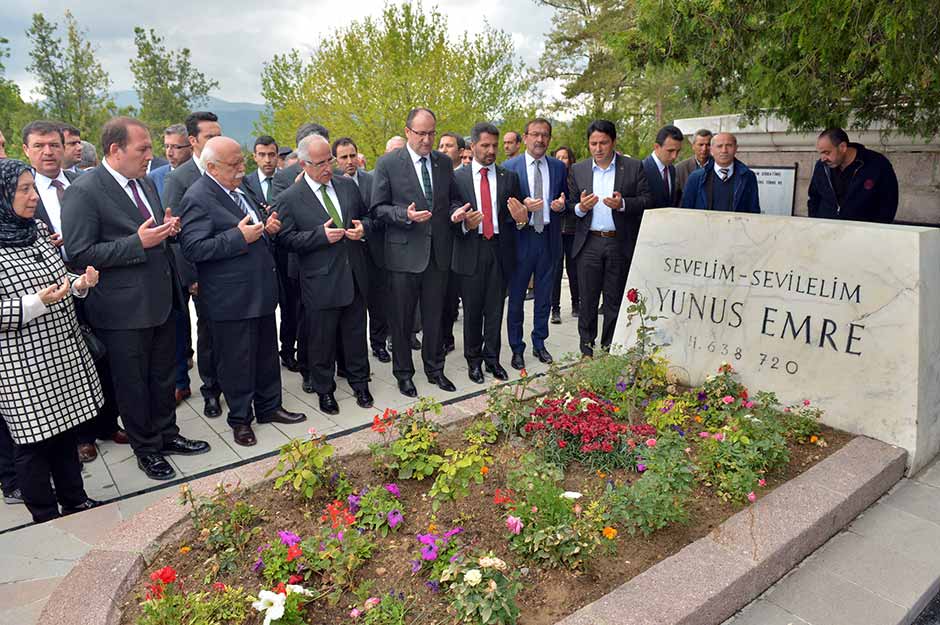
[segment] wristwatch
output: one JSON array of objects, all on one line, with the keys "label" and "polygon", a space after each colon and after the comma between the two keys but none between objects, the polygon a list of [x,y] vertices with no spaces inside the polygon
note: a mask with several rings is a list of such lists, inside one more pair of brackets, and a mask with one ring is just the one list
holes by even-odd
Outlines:
[{"label": "wristwatch", "polygon": [[525,228],[527,224],[527,222],[516,222],[516,226],[517,230],[521,230]]}]

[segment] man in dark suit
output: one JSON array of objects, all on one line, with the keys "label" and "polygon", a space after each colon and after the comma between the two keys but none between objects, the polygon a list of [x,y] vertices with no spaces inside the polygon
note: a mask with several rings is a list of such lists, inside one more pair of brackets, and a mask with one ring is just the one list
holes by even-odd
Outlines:
[{"label": "man in dark suit", "polygon": [[610,347],[639,230],[643,212],[655,204],[640,160],[616,154],[616,129],[613,123],[605,120],[596,120],[589,125],[587,133],[589,149],[592,156],[573,165],[569,175],[570,205],[579,219],[572,254],[578,264],[579,282],[582,303],[578,325],[582,356],[592,356],[597,335],[598,303],[602,292],[604,319],[600,345],[605,349]]},{"label": "man in dark suit", "polygon": [[[298,161],[281,169],[275,174],[274,181],[274,187],[271,195],[272,199],[276,199],[279,194],[294,184],[303,172],[303,169],[298,159]],[[317,134],[323,137],[329,141],[329,132],[325,127],[317,123],[313,122],[301,125],[296,132],[295,139],[298,145],[303,138],[311,134]]]},{"label": "man in dark suit", "polygon": [[163,166],[152,168],[148,176],[154,183],[162,200],[164,196],[164,187],[167,175],[182,165],[193,157],[193,147],[189,141],[186,126],[182,124],[174,124],[164,129],[164,146],[168,162]]},{"label": "man in dark suit", "polygon": [[179,219],[162,210],[154,186],[145,176],[152,150],[148,127],[133,118],[117,117],[104,124],[102,135],[103,165],[77,178],[63,200],[63,230],[73,269],[83,270],[88,264],[101,269],[102,278],[83,303],[87,319],[106,347],[117,397],[117,404],[140,468],[152,479],[164,480],[174,478],[175,472],[164,456],[168,454],[199,454],[209,451],[209,443],[184,438],[177,427],[173,396],[175,336],[175,311],[182,308],[183,298],[167,239],[180,231]]},{"label": "man in dark suit", "polygon": [[693,156],[676,164],[676,179],[680,194],[680,199],[690,175],[695,171],[706,167],[710,158],[710,146],[713,132],[707,129],[698,129],[692,139]]},{"label": "man in dark suit", "polygon": [[414,368],[411,352],[406,348],[412,331],[415,307],[420,306],[424,335],[422,357],[429,382],[450,393],[457,389],[444,374],[444,354],[441,339],[442,312],[453,248],[452,220],[461,221],[469,205],[461,206],[460,195],[454,182],[452,161],[444,155],[432,150],[437,118],[428,108],[415,108],[410,111],[406,121],[406,146],[386,154],[378,160],[374,173],[372,212],[386,224],[385,256],[392,296],[390,303],[393,351],[393,369],[401,394],[416,398],[417,392],[413,382]]},{"label": "man in dark suit", "polygon": [[[200,297],[196,267],[184,257],[178,245],[173,243],[172,247],[183,287],[186,306],[182,314],[189,315],[188,299],[191,295],[195,303],[197,318],[197,366],[202,383],[200,390],[204,400],[204,415],[214,419],[222,414],[220,401],[221,389],[218,381],[211,329],[208,322],[209,317]],[[203,176],[205,169],[200,159],[202,151],[210,139],[221,135],[222,130],[216,115],[210,112],[192,112],[185,121],[187,138],[192,148],[193,156],[167,176],[163,198],[164,204],[178,218],[181,201],[188,188]],[[184,388],[176,387],[176,402],[180,402],[190,395],[188,385]],[[181,367],[183,363],[178,360],[176,366]]]},{"label": "man in dark suit", "polygon": [[561,213],[566,210],[567,172],[564,164],[546,154],[551,138],[552,128],[548,119],[536,118],[526,124],[523,138],[525,152],[503,163],[503,167],[518,174],[525,205],[529,213],[527,219],[517,224],[513,234],[516,238],[516,264],[509,283],[509,300],[507,318],[508,340],[513,353],[511,365],[518,370],[525,367],[524,353],[526,345],[523,340],[524,302],[530,278],[534,278],[534,302],[533,329],[531,335],[533,353],[542,363],[551,363],[554,359],[545,347],[551,304],[555,266],[562,252],[561,233]]},{"label": "man in dark suit", "polygon": [[273,182],[277,169],[277,156],[278,146],[276,140],[268,135],[260,135],[255,139],[252,156],[257,167],[256,171],[245,175],[241,183],[242,189],[252,195],[252,199],[260,206],[271,206],[273,199]]},{"label": "man in dark suit", "polygon": [[218,380],[229,406],[228,423],[232,428],[235,443],[250,447],[257,442],[250,424],[255,416],[259,423],[298,423],[306,420],[306,415],[285,411],[282,406],[281,378],[278,360],[275,313],[278,289],[271,239],[281,227],[275,211],[265,218],[263,209],[238,187],[244,175],[244,161],[239,143],[227,137],[215,137],[206,143],[201,156],[207,172],[186,191],[179,208],[183,227],[181,245],[184,256],[197,267],[204,310],[208,314],[216,357]]},{"label": "man in dark suit", "polygon": [[[381,362],[388,363],[392,359],[385,345],[389,334],[388,315],[389,286],[385,269],[384,252],[384,227],[382,223],[373,220],[366,241],[367,250],[365,255],[368,277],[368,291],[366,299],[368,308],[369,341],[373,355]],[[333,153],[340,171],[357,184],[364,204],[368,209],[371,205],[373,174],[358,167],[358,149],[352,138],[344,137],[333,142]]]},{"label": "man in dark suit", "polygon": [[676,168],[673,164],[682,148],[683,135],[680,129],[669,124],[659,130],[655,139],[653,152],[641,162],[653,197],[653,208],[680,206],[681,190],[677,182]]},{"label": "man in dark suit", "polygon": [[463,197],[472,207],[464,221],[456,229],[452,260],[452,274],[459,279],[464,305],[464,355],[468,363],[470,380],[476,383],[484,383],[483,366],[498,380],[508,380],[507,372],[499,363],[502,321],[507,284],[516,260],[515,223],[527,221],[528,213],[522,201],[518,175],[495,164],[500,137],[499,131],[493,124],[483,122],[475,125],[471,131],[471,149],[475,157],[469,167],[461,167],[453,174]]},{"label": "man in dark suit", "polygon": [[333,176],[331,145],[321,136],[312,133],[298,144],[298,156],[305,172],[302,180],[279,196],[274,208],[283,218],[283,228],[278,238],[279,244],[297,255],[307,318],[309,342],[309,375],[305,378],[304,390],[318,393],[320,410],[328,414],[336,414],[340,411],[334,395],[336,389],[334,374],[337,357],[337,341],[341,336],[345,374],[361,408],[370,408],[374,403],[368,387],[370,373],[366,336],[366,295],[368,291],[368,279],[363,239],[372,229],[359,188],[345,176]]},{"label": "man in dark suit", "polygon": [[[79,175],[63,167],[65,136],[64,126],[50,121],[40,120],[29,123],[23,130],[23,150],[35,172],[34,185],[39,197],[34,217],[43,221],[49,230],[51,243],[58,248],[64,260],[68,261],[62,232],[62,202],[66,190]],[[105,401],[95,418],[80,425],[77,430],[79,460],[84,463],[97,459],[96,439],[111,439],[119,443],[128,443],[127,436],[119,427],[115,393],[106,361],[102,360],[95,365],[101,379]],[[75,300],[77,313],[84,318],[81,300]]]},{"label": "man in dark suit", "polygon": [[711,152],[712,158],[709,163],[708,167],[697,170],[690,175],[683,193],[682,208],[691,208],[740,212],[760,213],[758,185],[756,175],[743,163],[736,158],[737,144],[736,138],[732,133],[721,132],[712,137]]}]

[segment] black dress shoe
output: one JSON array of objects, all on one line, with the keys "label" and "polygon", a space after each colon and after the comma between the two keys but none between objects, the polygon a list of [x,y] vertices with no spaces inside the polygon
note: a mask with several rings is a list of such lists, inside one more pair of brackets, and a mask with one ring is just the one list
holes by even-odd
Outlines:
[{"label": "black dress shoe", "polygon": [[561,315],[559,309],[551,310],[551,324],[561,324]]},{"label": "black dress shoe", "polygon": [[336,374],[337,377],[346,378],[348,378],[348,372],[345,370],[341,369],[337,369]]},{"label": "black dress shoe", "polygon": [[391,361],[391,357],[385,346],[381,346],[372,350],[373,354],[379,361],[383,363],[387,363]]},{"label": "black dress shoe", "polygon": [[544,347],[537,349],[533,349],[533,354],[538,358],[541,363],[550,364],[554,361],[551,355]]},{"label": "black dress shoe", "polygon": [[580,344],[580,350],[582,354],[582,358],[585,357],[592,358],[594,354],[594,350],[592,345],[588,344]]},{"label": "black dress shoe", "polygon": [[69,506],[70,507],[63,506],[61,514],[65,516],[94,508],[102,505],[102,502],[89,498],[88,498],[83,502],[75,507]]},{"label": "black dress shoe", "polygon": [[175,471],[162,455],[158,454],[147,454],[136,457],[138,466],[150,479],[163,481],[172,479],[176,476]]},{"label": "black dress shoe", "polygon": [[312,378],[305,376],[303,380],[302,386],[302,390],[306,393],[310,393],[311,394],[315,392],[314,384]]},{"label": "black dress shoe", "polygon": [[474,366],[471,366],[468,373],[468,376],[471,381],[475,383],[480,384],[484,383],[484,376],[481,367],[478,365]]},{"label": "black dress shoe", "polygon": [[417,390],[412,380],[410,379],[407,379],[398,381],[398,386],[401,393],[402,394],[409,397],[417,397]]},{"label": "black dress shoe", "polygon": [[416,334],[412,334],[410,339],[411,345],[411,349],[415,351],[422,349],[422,342],[418,339]]},{"label": "black dress shoe", "polygon": [[576,318],[579,316],[579,311],[580,307],[579,303],[572,303],[572,316]]},{"label": "black dress shoe", "polygon": [[452,341],[448,341],[444,343],[443,348],[445,355],[454,351],[455,351],[455,343]]},{"label": "black dress shoe", "polygon": [[456,387],[442,372],[433,376],[429,376],[428,379],[429,383],[436,385],[442,390],[449,392],[453,392],[456,391]]},{"label": "black dress shoe", "polygon": [[339,413],[339,407],[333,394],[334,393],[318,393],[319,401],[319,407],[321,411],[327,414],[334,415]]},{"label": "black dress shoe", "polygon": [[233,427],[233,432],[234,442],[239,445],[247,447],[254,446],[257,442],[255,435],[250,425],[237,425]]},{"label": "black dress shoe", "polygon": [[211,448],[208,442],[198,440],[188,439],[178,434],[165,443],[161,452],[164,455],[197,455],[207,453]]},{"label": "black dress shoe", "polygon": [[519,370],[525,368],[525,364],[524,355],[520,352],[518,353],[514,353],[511,360],[511,365],[514,369]]},{"label": "black dress shoe", "polygon": [[298,362],[293,355],[281,355],[280,360],[282,365],[291,372],[295,372],[299,371],[300,366]]},{"label": "black dress shoe", "polygon": [[365,389],[354,389],[357,405],[363,408],[372,408],[375,400],[367,388]]},{"label": "black dress shoe", "polygon": [[490,373],[497,379],[503,381],[508,380],[508,374],[506,371],[498,362],[494,364],[485,364],[486,370]]},{"label": "black dress shoe", "polygon": [[302,422],[306,420],[306,415],[302,413],[295,413],[287,411],[281,407],[266,415],[260,415],[256,418],[258,423],[272,423],[293,424]]},{"label": "black dress shoe", "polygon": [[209,418],[215,418],[221,416],[222,412],[220,402],[218,397],[207,397],[205,400],[204,411],[204,415]]}]

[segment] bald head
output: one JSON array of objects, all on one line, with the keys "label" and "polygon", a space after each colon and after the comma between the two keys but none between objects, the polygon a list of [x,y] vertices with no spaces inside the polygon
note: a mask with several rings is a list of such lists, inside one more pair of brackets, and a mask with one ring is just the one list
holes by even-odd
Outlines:
[{"label": "bald head", "polygon": [[208,173],[225,188],[231,191],[238,187],[245,173],[245,162],[240,145],[233,139],[223,136],[212,137],[207,141],[200,157]]},{"label": "bald head", "polygon": [[737,146],[736,136],[731,133],[727,132],[721,132],[713,136],[711,143],[711,154],[716,164],[720,167],[726,167],[733,162],[736,154]]},{"label": "bald head", "polygon": [[397,135],[392,137],[387,141],[385,151],[387,153],[393,150],[398,149],[404,147],[405,143],[405,139],[402,137]]}]

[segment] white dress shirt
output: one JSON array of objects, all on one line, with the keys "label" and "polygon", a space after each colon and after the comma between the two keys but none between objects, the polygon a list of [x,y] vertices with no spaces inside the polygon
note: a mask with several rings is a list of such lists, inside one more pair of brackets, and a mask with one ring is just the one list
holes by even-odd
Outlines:
[{"label": "white dress shirt", "polygon": [[[617,155],[615,155],[608,166],[602,170],[596,162],[592,162],[592,170],[593,176],[592,183],[593,193],[598,197],[598,201],[590,212],[592,213],[590,230],[603,231],[615,231],[616,229],[613,219],[612,210],[604,203],[603,199],[612,197],[614,192],[614,186],[616,171]],[[580,201],[575,207],[575,212],[578,217],[583,217],[587,214],[580,209]],[[620,210],[624,210],[622,204]]]},{"label": "white dress shirt", "polygon": [[[494,234],[499,234],[499,226],[497,196],[497,187],[496,164],[494,163],[486,167],[488,168],[487,177],[489,184],[489,192],[492,209],[491,214]],[[483,215],[483,205],[481,191],[481,170],[484,166],[479,163],[474,159],[471,166],[476,202],[476,207]],[[477,228],[477,232],[481,235],[483,234],[483,222],[481,222]],[[465,221],[463,227],[465,233],[467,230]]]},{"label": "white dress shirt", "polygon": [[[102,164],[117,182],[124,191],[135,207],[137,206],[133,193],[128,184],[130,180],[112,168],[105,157],[101,161]],[[139,180],[134,180],[141,200],[149,212],[153,215],[155,220],[157,218],[144,192],[143,186]]]},{"label": "white dress shirt", "polygon": [[[423,183],[422,164],[419,159],[423,158],[418,154],[406,142],[406,148],[413,162],[416,173],[418,179],[419,187],[422,191],[424,190]],[[431,182],[431,187],[432,193],[434,188],[433,179],[431,157],[430,153],[426,158],[425,166]]]},{"label": "white dress shirt", "polygon": [[342,228],[345,227],[345,217],[337,195],[333,186],[331,183],[323,184],[312,179],[309,175],[305,173],[304,178],[316,197],[323,205],[324,209],[326,209],[322,196],[321,188],[325,188],[327,193],[343,222],[339,224],[333,224],[334,227]]},{"label": "white dress shirt", "polygon": [[[732,177],[734,170],[734,161],[724,168],[727,169],[727,177]],[[721,172],[719,171],[723,168],[716,163],[714,163],[714,171],[719,180],[721,179]]]},{"label": "white dress shirt", "polygon": [[[551,211],[550,206],[551,202],[550,193],[550,175],[547,160],[547,155],[543,155],[539,164],[539,168],[542,174],[543,224],[547,227],[551,219]],[[529,197],[533,197],[534,179],[535,168],[534,166],[535,158],[526,151],[525,156],[526,168],[528,183],[528,187],[530,191]],[[533,223],[531,213],[528,222]]]},{"label": "white dress shirt", "polygon": [[35,173],[35,185],[51,222],[55,233],[61,233],[61,209],[56,188],[51,184],[55,180],[61,182],[64,188],[70,187],[70,183],[65,174],[61,168],[58,174],[55,178],[49,178],[37,171]]},{"label": "white dress shirt", "polygon": [[268,187],[273,184],[273,175],[267,178],[260,169],[256,170],[259,181],[259,185],[261,189],[262,193],[262,199],[268,198]]},{"label": "white dress shirt", "polygon": [[[655,164],[660,175],[660,183],[665,177],[664,170],[668,170],[668,166],[664,165],[657,156],[655,152],[652,152],[651,155]],[[673,176],[670,174],[668,179],[670,196],[674,188],[675,181],[673,180]]]}]

